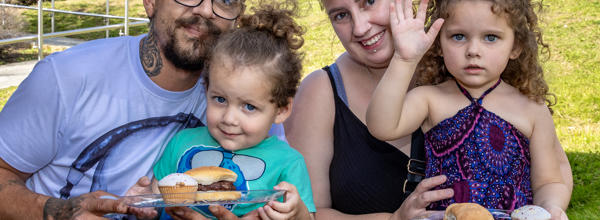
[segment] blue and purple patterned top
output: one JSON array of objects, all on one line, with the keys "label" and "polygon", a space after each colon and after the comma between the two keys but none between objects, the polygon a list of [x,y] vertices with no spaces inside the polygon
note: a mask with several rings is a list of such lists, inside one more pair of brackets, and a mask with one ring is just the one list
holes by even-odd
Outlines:
[{"label": "blue and purple patterned top", "polygon": [[449,180],[435,189],[453,188],[455,197],[430,204],[429,209],[442,210],[454,202],[474,202],[490,209],[500,209],[511,210],[532,203],[532,194],[530,176],[530,163],[529,140],[511,124],[493,113],[486,110],[481,104],[484,97],[501,83],[500,79],[494,86],[489,89],[478,99],[473,99],[469,93],[457,83],[458,86],[463,93],[472,103],[450,118],[444,120],[425,133],[425,146],[427,162],[426,171],[426,177],[430,177],[445,174]]}]

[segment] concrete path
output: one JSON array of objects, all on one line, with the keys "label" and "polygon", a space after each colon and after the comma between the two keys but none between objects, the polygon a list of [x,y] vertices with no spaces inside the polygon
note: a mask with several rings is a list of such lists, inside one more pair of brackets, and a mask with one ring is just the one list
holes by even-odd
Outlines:
[{"label": "concrete path", "polygon": [[0,65],[0,89],[6,88],[12,86],[16,86],[20,84],[22,80],[24,80],[32,70],[38,60],[29,61],[4,65]]},{"label": "concrete path", "polygon": [[[16,86],[20,84],[27,76],[30,73],[37,62],[37,60],[32,61],[28,61],[17,63],[13,63],[5,65],[0,65],[0,89],[6,88],[12,86]],[[83,42],[85,42],[81,40],[62,37],[57,38],[50,38],[44,40],[44,44],[47,45],[60,47],[67,48],[71,47]]]}]

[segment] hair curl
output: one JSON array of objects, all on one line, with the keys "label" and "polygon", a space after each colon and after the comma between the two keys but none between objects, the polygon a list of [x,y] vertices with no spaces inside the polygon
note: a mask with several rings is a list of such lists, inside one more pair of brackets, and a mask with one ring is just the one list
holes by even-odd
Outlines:
[{"label": "hair curl", "polygon": [[[273,2],[269,4],[264,3],[257,8],[253,6],[254,13],[241,16],[237,23],[237,28],[221,35],[211,54],[211,60],[216,57],[229,58],[233,68],[239,67],[256,66],[261,68],[268,77],[272,86],[271,93],[273,98],[271,102],[275,103],[279,108],[288,105],[288,99],[295,95],[301,76],[303,53],[297,50],[305,43],[302,36],[305,32],[303,28],[294,21],[297,10],[296,4],[291,2],[281,3]],[[208,85],[209,73],[205,73],[203,78],[207,87]]]},{"label": "hair curl", "polygon": [[[549,88],[544,78],[543,71],[538,56],[538,50],[541,46],[541,52],[549,56],[549,52],[548,45],[543,41],[542,32],[538,25],[538,19],[536,12],[542,10],[542,0],[534,2],[530,0],[486,0],[492,2],[491,11],[496,14],[508,18],[507,23],[513,28],[515,37],[515,46],[522,50],[518,58],[509,60],[507,66],[501,75],[502,80],[516,88],[524,95],[530,99],[538,103],[545,103],[552,113],[551,107],[556,103],[556,98],[553,94],[549,93]],[[426,53],[417,68],[419,75],[417,79],[417,85],[435,85],[454,77],[446,70],[441,52],[439,34],[431,48]],[[434,21],[440,18],[446,19],[450,17],[453,4],[462,0],[436,0],[429,7],[430,21]]]}]

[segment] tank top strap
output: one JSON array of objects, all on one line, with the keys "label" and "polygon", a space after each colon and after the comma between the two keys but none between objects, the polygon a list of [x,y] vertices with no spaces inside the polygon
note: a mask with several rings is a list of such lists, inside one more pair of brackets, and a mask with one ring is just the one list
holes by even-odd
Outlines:
[{"label": "tank top strap", "polygon": [[464,95],[473,103],[478,104],[476,105],[481,105],[482,103],[483,98],[499,85],[501,81],[501,79],[498,79],[498,80],[493,86],[488,89],[478,98],[473,98],[467,90],[458,83],[459,82],[455,80],[455,82],[458,87],[463,94]]},{"label": "tank top strap", "polygon": [[336,63],[334,63],[329,66],[323,68],[328,74],[334,93],[334,95],[337,95],[343,101],[346,106],[348,106],[348,102],[341,74],[338,68]]}]

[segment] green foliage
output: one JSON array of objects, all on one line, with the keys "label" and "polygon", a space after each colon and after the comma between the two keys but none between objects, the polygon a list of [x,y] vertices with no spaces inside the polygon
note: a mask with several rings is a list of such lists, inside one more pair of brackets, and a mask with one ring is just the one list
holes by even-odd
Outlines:
[{"label": "green foliage", "polygon": [[0,111],[1,111],[8,100],[9,98],[16,89],[17,87],[15,86],[11,86],[13,87],[3,88],[5,89],[0,89]]},{"label": "green foliage", "polygon": [[[105,19],[100,17],[85,16],[60,13],[54,13],[55,19],[55,32],[57,32],[105,25]],[[106,1],[102,0],[89,1],[87,0],[70,0],[66,1],[55,1],[55,9],[100,14],[105,14],[106,8]],[[143,6],[142,1],[129,1],[129,17],[147,18]],[[30,25],[26,31],[30,33],[37,33],[37,10],[28,10],[23,13]],[[111,0],[109,6],[110,15],[124,16],[124,1],[117,1]],[[91,40],[106,37],[105,31],[99,31],[97,32],[68,36],[86,40]],[[51,12],[43,12],[43,19],[44,33],[51,33]],[[147,32],[148,28],[145,24],[144,26],[132,27],[129,30],[129,35],[135,36]],[[110,24],[120,24],[124,22],[123,19],[109,19]],[[119,30],[111,30],[109,36],[114,37],[119,35]],[[51,2],[45,0],[42,7],[46,8],[51,8]],[[134,22],[132,19],[130,22]]]},{"label": "green foliage", "polygon": [[567,213],[571,219],[600,219],[600,113],[600,88],[600,53],[597,48],[600,42],[600,1],[545,0],[545,12],[542,16],[545,41],[551,46],[551,57],[544,65],[546,75],[551,91],[556,94],[558,102],[554,108],[555,112],[554,116],[557,133],[562,145],[565,149],[573,170],[574,188],[570,205]]}]

